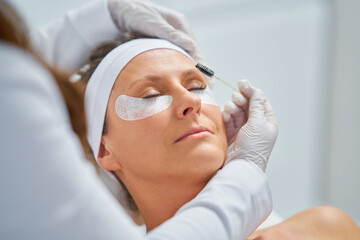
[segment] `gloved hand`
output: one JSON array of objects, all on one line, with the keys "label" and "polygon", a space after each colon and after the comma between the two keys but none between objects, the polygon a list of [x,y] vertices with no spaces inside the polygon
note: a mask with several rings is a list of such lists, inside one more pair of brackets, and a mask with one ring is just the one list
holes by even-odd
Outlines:
[{"label": "gloved hand", "polygon": [[248,115],[247,113],[248,107],[248,97],[245,92],[241,93],[241,88],[247,91],[251,91],[252,87],[247,79],[242,80],[238,81],[239,92],[234,92],[232,95],[232,101],[228,101],[225,106],[223,113],[222,111],[223,118],[225,125],[227,140],[229,146],[233,143],[238,132],[242,126],[246,123]]},{"label": "gloved hand", "polygon": [[[230,144],[227,157],[226,162],[236,159],[240,159],[254,162],[258,166],[264,171],[265,171],[268,160],[276,140],[278,131],[277,121],[272,106],[261,90],[253,87],[246,81],[243,81],[238,83],[240,92],[243,93],[242,97],[248,98],[248,101],[242,101],[242,105],[238,108],[238,112],[233,111],[232,114],[226,113],[235,118],[229,120],[233,122],[234,129],[240,128],[235,138],[234,142]],[[237,123],[234,121],[236,120],[240,121]]]},{"label": "gloved hand", "polygon": [[202,61],[202,58],[200,54],[184,15],[166,8],[141,0],[109,0],[108,4],[111,15],[115,23],[122,33],[139,33],[144,34],[150,37],[156,37],[165,39],[177,45],[189,53],[197,62]]}]

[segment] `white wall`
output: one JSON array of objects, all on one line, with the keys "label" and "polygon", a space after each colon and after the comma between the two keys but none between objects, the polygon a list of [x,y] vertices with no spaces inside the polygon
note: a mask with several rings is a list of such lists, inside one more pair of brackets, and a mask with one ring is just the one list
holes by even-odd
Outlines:
[{"label": "white wall", "polygon": [[360,29],[358,26],[360,19],[359,11],[360,7],[360,1],[356,0],[335,0],[335,8],[334,48],[331,69],[332,76],[331,103],[331,111],[329,116],[330,122],[330,139],[328,147],[329,151],[329,168],[326,187],[327,191],[326,197],[330,203],[337,206],[351,214],[360,224],[360,179],[359,175],[360,167],[360,108],[359,104],[360,76]]},{"label": "white wall", "polygon": [[[321,0],[269,0],[154,0],[154,2],[179,10],[187,16],[205,59],[217,74],[234,85],[238,79],[247,78],[256,86],[262,89],[270,99],[276,111],[280,128],[279,137],[270,160],[268,174],[273,191],[275,208],[283,217],[287,217],[299,211],[312,206],[329,203],[344,209],[355,218],[360,219],[359,199],[360,193],[360,178],[357,173],[360,169],[359,149],[360,121],[357,94],[360,79],[359,64],[360,49],[359,28],[355,27],[360,19],[356,14],[360,3],[356,0],[336,0],[336,8],[331,1]],[[21,11],[32,26],[39,26],[59,16],[68,9],[79,5],[87,0],[40,1],[11,0],[20,6]],[[215,92],[222,106],[230,97],[231,91],[219,83],[215,85]]]}]

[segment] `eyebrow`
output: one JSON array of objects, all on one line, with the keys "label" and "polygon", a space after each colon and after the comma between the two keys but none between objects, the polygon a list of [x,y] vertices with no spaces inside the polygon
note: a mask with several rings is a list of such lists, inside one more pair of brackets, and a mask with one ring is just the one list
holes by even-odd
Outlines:
[{"label": "eyebrow", "polygon": [[[141,78],[136,80],[129,84],[128,90],[129,90],[135,86],[133,85],[135,85],[143,81],[145,81],[158,82],[162,77],[161,75],[153,74],[148,74],[150,75],[145,75],[145,76]],[[182,71],[181,78],[186,78],[194,74],[202,74],[198,69],[194,67],[195,68],[187,70],[183,72]]]},{"label": "eyebrow", "polygon": [[141,78],[136,80],[129,84],[128,90],[131,90],[134,86],[135,85],[143,81],[145,81],[158,82],[160,80],[161,76],[157,75],[147,75]]},{"label": "eyebrow", "polygon": [[198,69],[194,67],[194,68],[183,72],[182,74],[182,78],[186,78],[194,74],[202,74]]}]

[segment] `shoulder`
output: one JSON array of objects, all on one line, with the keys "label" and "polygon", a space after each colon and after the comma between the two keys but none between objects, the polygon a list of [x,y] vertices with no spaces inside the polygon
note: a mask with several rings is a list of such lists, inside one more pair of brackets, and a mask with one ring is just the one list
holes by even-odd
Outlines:
[{"label": "shoulder", "polygon": [[1,84],[32,84],[40,86],[49,90],[55,87],[55,85],[51,75],[43,66],[28,53],[14,45],[0,40],[0,56]]},{"label": "shoulder", "polygon": [[0,99],[4,106],[11,107],[12,103],[21,107],[19,103],[37,99],[40,101],[46,101],[53,109],[58,111],[62,115],[67,115],[66,107],[63,99],[58,87],[51,74],[35,59],[29,54],[16,46],[0,40],[0,77],[1,75],[0,84]]}]

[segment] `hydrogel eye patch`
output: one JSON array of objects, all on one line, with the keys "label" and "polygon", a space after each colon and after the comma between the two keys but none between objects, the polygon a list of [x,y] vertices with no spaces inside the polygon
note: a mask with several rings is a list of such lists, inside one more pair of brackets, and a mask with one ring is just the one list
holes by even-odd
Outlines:
[{"label": "hydrogel eye patch", "polygon": [[219,106],[217,103],[215,98],[210,88],[208,87],[207,87],[203,90],[199,90],[191,91],[192,94],[199,96],[200,99],[202,104],[206,104],[210,105]]},{"label": "hydrogel eye patch", "polygon": [[[138,98],[132,97],[125,95],[120,95],[116,100],[115,105],[115,109],[117,114],[121,119],[129,121],[133,121],[143,119],[152,116],[165,110],[170,107],[173,100],[173,97],[169,95],[164,95],[156,97],[146,98]],[[195,90],[190,92],[193,94],[199,96],[202,104],[208,104],[218,106],[214,96],[209,88],[202,90]]]},{"label": "hydrogel eye patch", "polygon": [[147,98],[138,98],[132,97],[125,95],[121,95],[116,99],[115,108],[117,114],[121,119],[131,121],[143,119],[154,115],[168,108],[171,104],[173,100],[172,96],[169,95],[165,95],[157,97]]}]

